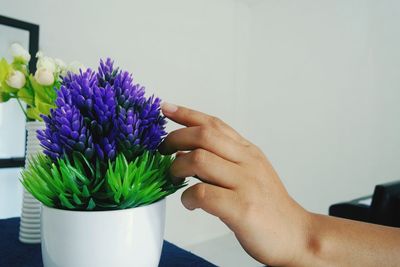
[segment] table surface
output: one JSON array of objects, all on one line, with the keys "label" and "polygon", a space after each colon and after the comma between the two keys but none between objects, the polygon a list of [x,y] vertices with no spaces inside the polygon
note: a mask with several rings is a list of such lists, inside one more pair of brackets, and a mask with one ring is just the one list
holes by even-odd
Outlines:
[{"label": "table surface", "polygon": [[[0,267],[37,267],[42,266],[41,248],[40,244],[23,244],[18,240],[19,222],[19,218],[12,218],[0,220]],[[201,267],[216,266],[201,258],[166,241],[164,241],[161,258],[160,261],[159,266],[177,267],[186,266],[194,266]]]}]

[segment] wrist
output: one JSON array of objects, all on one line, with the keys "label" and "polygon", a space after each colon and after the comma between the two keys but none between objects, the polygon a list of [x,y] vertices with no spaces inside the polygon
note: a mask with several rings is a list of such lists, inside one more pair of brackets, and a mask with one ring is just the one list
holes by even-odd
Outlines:
[{"label": "wrist", "polygon": [[318,229],[319,229],[318,225],[320,225],[321,217],[320,215],[304,210],[303,218],[303,222],[301,235],[301,241],[298,252],[292,266],[325,266],[320,262],[321,242],[321,236]]},{"label": "wrist", "polygon": [[301,207],[300,208],[299,214],[298,236],[296,244],[295,242],[296,249],[294,250],[294,254],[290,263],[288,266],[310,266],[315,265],[320,245],[320,241],[316,232],[316,226],[319,220],[316,214],[310,212]]}]

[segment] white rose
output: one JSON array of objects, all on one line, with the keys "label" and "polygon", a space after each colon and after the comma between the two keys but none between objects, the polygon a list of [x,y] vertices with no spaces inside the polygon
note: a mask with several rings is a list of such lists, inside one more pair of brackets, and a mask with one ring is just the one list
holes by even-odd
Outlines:
[{"label": "white rose", "polygon": [[56,72],[56,64],[53,58],[51,58],[46,56],[42,56],[38,58],[37,65],[37,69],[46,69],[52,72],[52,73]]},{"label": "white rose", "polygon": [[58,73],[62,73],[60,74],[64,73],[67,67],[64,61],[60,60],[62,59],[55,58],[54,60],[56,67],[56,72]]},{"label": "white rose", "polygon": [[66,71],[69,72],[69,71],[73,73],[78,74],[81,69],[83,72],[86,71],[86,67],[81,63],[77,61],[74,61],[72,62],[67,66]]},{"label": "white rose", "polygon": [[16,89],[20,89],[25,85],[26,81],[25,75],[21,72],[21,71],[15,70],[11,72],[6,82],[9,86]]},{"label": "white rose", "polygon": [[40,85],[47,86],[52,85],[54,82],[54,75],[52,71],[48,69],[44,68],[38,68],[34,76],[36,80]]},{"label": "white rose", "polygon": [[28,63],[31,57],[31,56],[28,51],[24,49],[21,45],[17,43],[13,43],[10,48],[11,55],[15,58],[21,58],[26,62],[24,63]]}]

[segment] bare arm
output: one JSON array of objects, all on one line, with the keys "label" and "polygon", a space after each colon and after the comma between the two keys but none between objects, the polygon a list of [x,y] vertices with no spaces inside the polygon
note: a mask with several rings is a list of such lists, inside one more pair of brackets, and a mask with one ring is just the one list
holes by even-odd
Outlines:
[{"label": "bare arm", "polygon": [[263,263],[275,266],[400,266],[400,230],[396,229],[309,213],[290,197],[270,163],[260,150],[219,119],[200,112],[164,103],[162,108],[165,116],[187,127],[171,132],[159,147],[160,153],[169,154],[181,151],[190,151],[179,153],[171,168],[171,174],[179,180],[193,175],[203,182],[187,188],[182,195],[182,204],[190,210],[200,208],[220,218],[235,234],[244,249],[253,257]]},{"label": "bare arm", "polygon": [[338,218],[316,214],[310,214],[311,220],[310,219],[308,242],[301,265],[308,266],[390,266],[400,266],[400,229]]}]

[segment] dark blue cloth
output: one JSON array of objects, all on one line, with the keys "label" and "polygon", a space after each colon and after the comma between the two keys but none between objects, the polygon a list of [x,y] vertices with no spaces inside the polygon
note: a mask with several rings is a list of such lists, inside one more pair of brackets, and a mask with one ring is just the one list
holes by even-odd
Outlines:
[{"label": "dark blue cloth", "polygon": [[[33,244],[35,245],[21,243],[18,239],[19,223],[19,218],[8,219],[0,220],[0,267],[39,267],[43,266],[42,261],[40,244]],[[159,266],[173,267],[194,266],[201,267],[216,266],[201,258],[166,241],[164,242]]]}]

